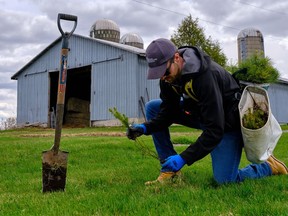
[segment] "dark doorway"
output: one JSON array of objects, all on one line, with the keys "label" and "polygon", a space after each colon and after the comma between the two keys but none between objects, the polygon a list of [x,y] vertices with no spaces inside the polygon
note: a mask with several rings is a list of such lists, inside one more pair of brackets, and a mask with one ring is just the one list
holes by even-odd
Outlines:
[{"label": "dark doorway", "polygon": [[[68,70],[66,86],[65,105],[65,109],[63,121],[63,125],[74,127],[81,127],[90,125],[90,111],[91,85],[91,66],[88,66],[79,68],[69,69]],[[50,124],[52,128],[55,123],[56,106],[57,102],[58,83],[59,71],[54,72],[50,72],[50,99],[49,108],[50,112],[49,114]]]}]

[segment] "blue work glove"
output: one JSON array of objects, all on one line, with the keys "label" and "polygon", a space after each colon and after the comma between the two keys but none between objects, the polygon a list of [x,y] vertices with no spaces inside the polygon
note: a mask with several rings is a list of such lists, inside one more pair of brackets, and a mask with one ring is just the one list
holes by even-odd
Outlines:
[{"label": "blue work glove", "polygon": [[168,157],[162,165],[162,169],[174,171],[172,172],[176,172],[180,170],[186,163],[183,158],[179,155],[175,155]]},{"label": "blue work glove", "polygon": [[146,133],[146,126],[143,124],[134,124],[130,126],[129,127],[127,130],[126,134],[128,138],[134,140],[138,137]]}]

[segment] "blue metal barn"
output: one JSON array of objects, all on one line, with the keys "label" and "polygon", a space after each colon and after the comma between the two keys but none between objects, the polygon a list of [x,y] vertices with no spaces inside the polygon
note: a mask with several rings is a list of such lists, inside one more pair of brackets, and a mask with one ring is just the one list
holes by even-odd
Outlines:
[{"label": "blue metal barn", "polygon": [[[109,108],[116,107],[122,113],[135,120],[140,119],[144,117],[142,111],[143,101],[159,97],[159,81],[155,80],[146,80],[148,66],[145,57],[145,50],[130,46],[113,42],[73,34],[69,40],[69,45],[67,86],[65,103],[72,97],[81,99],[89,102],[90,106],[89,118],[91,126],[99,124],[115,119],[109,111]],[[31,124],[38,123],[50,125],[51,119],[51,113],[56,106],[57,100],[57,92],[58,78],[60,63],[61,36],[51,44],[15,74],[11,78],[18,81],[17,86],[17,124]]]},{"label": "blue metal barn", "polygon": [[[135,121],[143,121],[143,104],[150,99],[159,98],[159,87],[158,80],[146,80],[148,66],[145,59],[145,50],[130,46],[108,41],[73,34],[69,40],[68,73],[67,79],[66,102],[72,97],[89,102],[88,125],[93,126],[97,125],[116,124],[118,123],[109,111],[109,108],[116,107],[119,111]],[[51,44],[15,74],[11,78],[18,81],[17,86],[17,125],[39,123],[44,125],[51,126],[51,122],[53,111],[56,107],[58,78],[60,62],[61,36]],[[280,79],[278,83],[271,84],[268,91],[270,99],[272,111],[277,120],[281,123],[288,123],[288,109],[286,108],[288,99],[288,84],[287,80]]]},{"label": "blue metal barn", "polygon": [[277,120],[280,124],[287,124],[288,122],[288,108],[287,110],[288,102],[288,80],[284,79],[279,79],[277,83],[270,84],[270,85],[268,89],[268,94],[269,96],[271,109],[273,114]]}]

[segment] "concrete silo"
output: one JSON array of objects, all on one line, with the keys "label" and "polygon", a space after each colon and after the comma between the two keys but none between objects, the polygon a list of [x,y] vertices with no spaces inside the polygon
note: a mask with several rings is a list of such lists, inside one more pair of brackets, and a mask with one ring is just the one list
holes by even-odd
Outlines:
[{"label": "concrete silo", "polygon": [[144,45],[143,40],[138,34],[134,33],[128,33],[124,35],[123,35],[120,40],[120,43],[123,44],[124,44],[132,46],[143,49]]},{"label": "concrete silo", "polygon": [[262,33],[258,30],[254,28],[247,28],[239,32],[237,39],[238,47],[238,61],[239,63],[244,60],[248,58],[252,55],[256,53],[257,53],[264,56],[264,39]]},{"label": "concrete silo", "polygon": [[103,20],[98,20],[91,26],[90,31],[90,37],[96,38],[119,43],[120,39],[120,29],[117,24],[113,21],[108,19],[101,19]]}]

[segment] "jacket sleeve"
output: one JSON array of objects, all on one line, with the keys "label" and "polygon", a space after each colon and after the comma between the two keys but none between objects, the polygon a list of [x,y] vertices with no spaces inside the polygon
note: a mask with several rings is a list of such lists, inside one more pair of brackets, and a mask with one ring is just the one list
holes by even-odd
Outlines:
[{"label": "jacket sleeve", "polygon": [[177,119],[179,114],[180,114],[180,100],[181,94],[174,88],[168,83],[164,81],[160,80],[160,97],[162,101],[160,108],[160,111],[157,116],[149,121],[144,123],[146,127],[147,131],[146,134],[148,135],[155,132],[162,131],[162,130],[167,128]]},{"label": "jacket sleeve", "polygon": [[213,74],[208,72],[203,76],[199,76],[193,83],[193,93],[197,98],[200,111],[200,118],[203,125],[203,132],[199,137],[194,144],[190,145],[187,149],[180,154],[189,166],[196,161],[201,159],[211,152],[217,145],[221,140],[223,136],[224,132],[225,119],[224,114],[222,93],[215,77],[213,77]]}]

